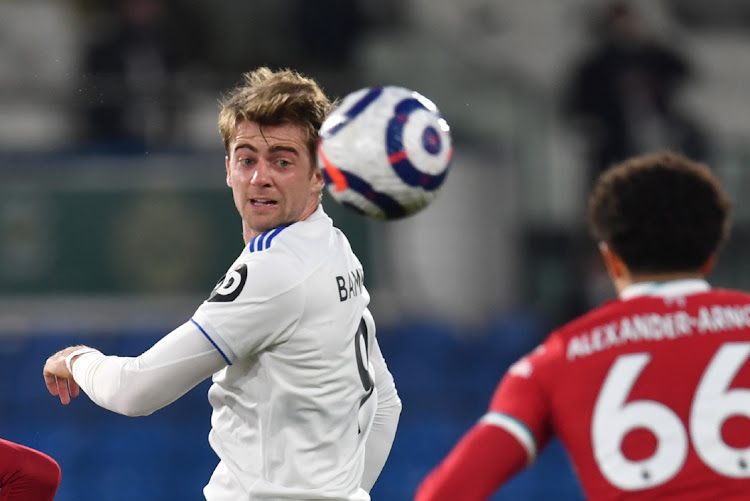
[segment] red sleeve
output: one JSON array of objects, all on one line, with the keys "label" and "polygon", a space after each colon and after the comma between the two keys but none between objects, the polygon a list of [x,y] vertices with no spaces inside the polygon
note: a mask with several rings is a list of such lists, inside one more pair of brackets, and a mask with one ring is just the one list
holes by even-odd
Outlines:
[{"label": "red sleeve", "polygon": [[59,485],[61,478],[61,471],[57,462],[50,457],[38,451],[15,443],[0,439],[0,501],[52,501]]},{"label": "red sleeve", "polygon": [[439,466],[424,479],[417,492],[416,501],[486,500],[505,482],[524,467],[532,463],[553,436],[550,404],[543,382],[548,374],[554,375],[559,354],[559,344],[555,338],[550,338],[547,342],[511,366],[499,384],[492,399],[487,413],[459,442]]},{"label": "red sleeve", "polygon": [[517,431],[516,435],[522,442],[529,444],[530,462],[534,461],[539,453],[544,449],[554,435],[552,423],[552,408],[549,396],[549,384],[544,383],[559,377],[560,371],[559,367],[560,345],[559,340],[551,336],[546,342],[518,361],[510,367],[498,386],[491,400],[488,414],[485,418],[496,416],[508,416],[512,422],[508,432]]},{"label": "red sleeve", "polygon": [[469,430],[456,445],[446,458],[425,478],[417,490],[415,501],[479,501],[487,499],[507,480],[527,465],[528,457],[526,450],[515,437],[502,428],[496,426],[479,423]]}]

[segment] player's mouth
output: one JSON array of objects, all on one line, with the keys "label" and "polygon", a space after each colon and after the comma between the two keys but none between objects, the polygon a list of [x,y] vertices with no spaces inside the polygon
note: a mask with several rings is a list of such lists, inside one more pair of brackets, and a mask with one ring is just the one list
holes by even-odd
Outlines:
[{"label": "player's mouth", "polygon": [[251,198],[250,201],[251,205],[255,207],[272,207],[277,205],[277,202],[274,200],[263,198]]}]

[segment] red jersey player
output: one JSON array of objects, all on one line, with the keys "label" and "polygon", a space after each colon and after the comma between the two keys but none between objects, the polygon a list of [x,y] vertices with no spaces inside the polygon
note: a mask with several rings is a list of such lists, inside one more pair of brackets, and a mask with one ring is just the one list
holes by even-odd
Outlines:
[{"label": "red jersey player", "polygon": [[56,461],[48,456],[36,450],[8,441],[0,439],[0,501],[52,501],[59,485],[61,477],[60,469]]},{"label": "red jersey player", "polygon": [[750,499],[750,296],[744,292],[711,288],[703,278],[710,270],[729,227],[730,203],[710,168],[673,153],[659,153],[630,159],[602,173],[589,200],[589,222],[619,297],[551,333],[543,344],[511,366],[497,388],[487,412],[421,484],[415,497],[419,501],[437,500],[466,501],[485,499],[538,455],[553,436],[558,436],[567,450],[588,500],[707,500],[737,501]]}]

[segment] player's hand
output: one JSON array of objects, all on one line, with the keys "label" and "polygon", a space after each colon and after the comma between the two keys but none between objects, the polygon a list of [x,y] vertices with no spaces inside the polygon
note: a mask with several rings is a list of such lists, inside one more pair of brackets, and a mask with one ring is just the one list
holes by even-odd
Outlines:
[{"label": "player's hand", "polygon": [[72,398],[77,397],[80,393],[80,388],[73,378],[65,363],[66,357],[72,352],[85,347],[83,346],[72,346],[59,351],[47,359],[43,369],[43,375],[47,389],[54,396],[59,396],[60,400],[63,405],[69,404]]}]

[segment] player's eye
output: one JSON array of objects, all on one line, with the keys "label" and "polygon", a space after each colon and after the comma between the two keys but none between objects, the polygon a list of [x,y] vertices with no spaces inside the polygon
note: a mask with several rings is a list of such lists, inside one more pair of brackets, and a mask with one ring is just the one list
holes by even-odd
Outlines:
[{"label": "player's eye", "polygon": [[289,160],[283,159],[279,159],[277,162],[279,166],[283,167],[287,167],[291,165],[291,163]]},{"label": "player's eye", "polygon": [[240,164],[245,166],[249,165],[253,165],[255,162],[255,160],[250,158],[243,158],[239,159],[239,161]]}]

